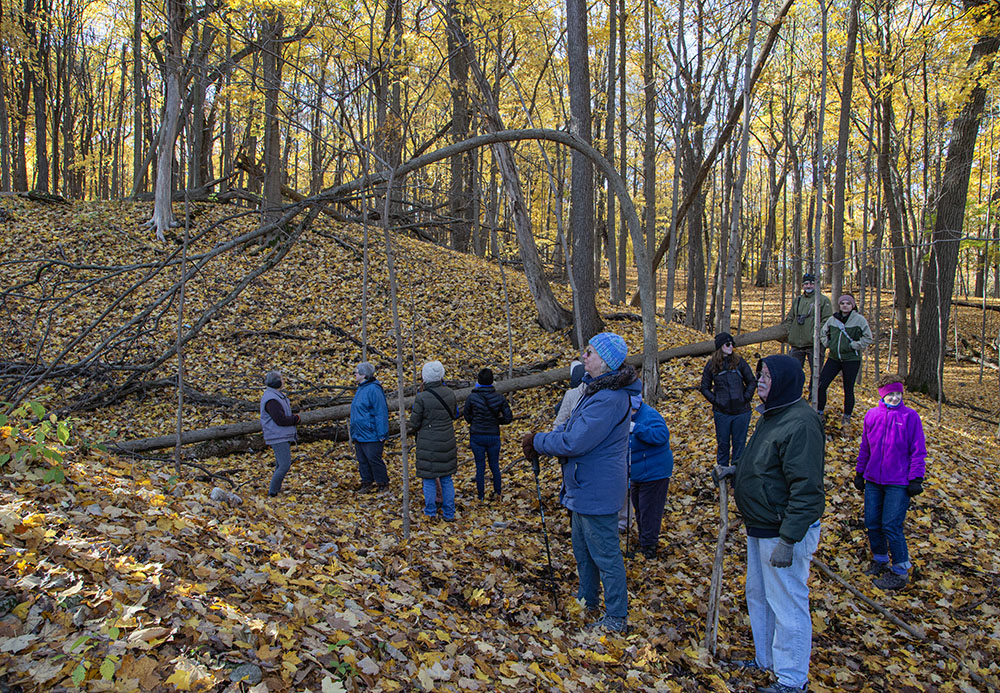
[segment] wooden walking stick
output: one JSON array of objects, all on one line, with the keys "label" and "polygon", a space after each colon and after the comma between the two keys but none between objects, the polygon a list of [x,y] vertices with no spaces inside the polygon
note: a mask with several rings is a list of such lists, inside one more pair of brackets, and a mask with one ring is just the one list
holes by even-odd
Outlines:
[{"label": "wooden walking stick", "polygon": [[715,657],[717,652],[718,618],[718,608],[721,595],[725,546],[728,530],[728,478],[719,479],[720,509],[721,521],[712,572],[708,606],[706,631],[704,645],[711,656]]}]

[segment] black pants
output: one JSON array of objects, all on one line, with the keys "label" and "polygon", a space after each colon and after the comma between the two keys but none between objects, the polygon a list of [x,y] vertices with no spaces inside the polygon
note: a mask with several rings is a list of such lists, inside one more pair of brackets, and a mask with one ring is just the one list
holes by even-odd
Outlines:
[{"label": "black pants", "polygon": [[645,482],[632,482],[631,493],[631,501],[635,510],[639,533],[639,549],[656,549],[659,535],[670,478]]},{"label": "black pants", "polygon": [[[817,369],[814,363],[814,352],[812,344],[802,347],[791,346],[788,355],[797,360],[804,371],[806,362],[808,362],[810,371],[809,387],[810,397],[811,397],[812,386],[813,380],[816,376]],[[822,346],[819,351],[819,362],[822,363],[825,350]]]},{"label": "black pants", "polygon": [[839,361],[828,357],[820,374],[820,381],[818,395],[818,411],[824,411],[827,397],[827,389],[839,372],[843,371],[844,393],[844,416],[850,416],[853,412],[855,402],[854,387],[861,365],[860,360],[852,361]]}]

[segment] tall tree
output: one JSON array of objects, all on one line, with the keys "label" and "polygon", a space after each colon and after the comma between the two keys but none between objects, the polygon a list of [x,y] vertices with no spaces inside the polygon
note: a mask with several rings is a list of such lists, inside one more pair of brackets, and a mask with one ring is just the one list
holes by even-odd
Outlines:
[{"label": "tall tree", "polygon": [[280,149],[281,122],[279,118],[278,99],[281,90],[282,56],[284,17],[281,12],[274,10],[265,11],[260,31],[261,37],[262,71],[265,96],[264,123],[264,159],[263,206],[261,218],[261,224],[265,226],[273,224],[281,214],[281,189],[284,169]]},{"label": "tall tree", "polygon": [[[986,96],[986,78],[994,68],[996,52],[1000,46],[1000,28],[988,11],[979,16],[981,34],[975,42],[968,61],[969,81],[966,100],[953,123],[937,209],[931,252],[927,262],[922,285],[924,296],[920,313],[920,328],[915,338],[913,366],[907,378],[908,388],[940,395],[941,333],[947,329],[963,225],[973,158]],[[990,0],[964,0],[964,7],[967,12],[976,12],[991,6]]]},{"label": "tall tree", "polygon": [[844,265],[844,220],[847,167],[847,157],[851,120],[854,67],[858,28],[858,17],[860,0],[852,0],[849,12],[847,42],[845,50],[845,59],[843,81],[841,92],[841,108],[838,131],[838,140],[836,154],[834,188],[832,261],[831,284],[831,294],[835,297],[840,296],[843,283]]},{"label": "tall tree", "polygon": [[[453,142],[459,142],[469,137],[470,127],[469,97],[468,90],[469,64],[467,53],[456,38],[456,32],[449,27],[461,25],[462,16],[458,11],[457,2],[451,0],[445,4],[448,48],[448,62],[452,108],[451,133]],[[464,252],[468,250],[471,235],[472,187],[473,182],[472,153],[468,152],[451,158],[448,202],[449,206],[451,246],[456,250]]]},{"label": "tall tree", "polygon": [[[594,188],[593,165],[589,158],[574,149],[572,156],[570,224],[573,233],[573,260],[570,268],[574,276],[574,313],[581,322],[579,331],[584,342],[603,329],[603,323],[597,311],[595,298],[597,285],[593,267],[594,231]],[[586,0],[567,0],[567,55],[569,64],[570,132],[589,146],[592,140],[590,79],[588,54],[589,50]]]}]

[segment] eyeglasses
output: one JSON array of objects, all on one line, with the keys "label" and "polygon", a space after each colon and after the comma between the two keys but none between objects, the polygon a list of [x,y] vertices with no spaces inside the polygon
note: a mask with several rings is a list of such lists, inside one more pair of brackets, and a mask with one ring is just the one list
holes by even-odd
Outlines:
[{"label": "eyeglasses", "polygon": [[724,343],[723,346],[729,346],[733,347],[735,346],[734,341],[728,341]]},{"label": "eyeglasses", "polygon": [[596,352],[589,346],[584,350],[583,355],[588,356],[594,355]]}]

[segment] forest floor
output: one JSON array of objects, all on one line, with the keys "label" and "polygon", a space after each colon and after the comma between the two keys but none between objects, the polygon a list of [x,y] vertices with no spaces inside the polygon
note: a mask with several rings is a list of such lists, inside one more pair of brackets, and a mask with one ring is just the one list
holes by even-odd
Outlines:
[{"label": "forest floor", "polygon": [[[458,522],[426,522],[417,485],[409,485],[410,535],[404,538],[400,439],[386,445],[392,490],[382,495],[358,495],[355,459],[346,443],[320,442],[296,446],[292,469],[278,498],[265,496],[272,463],[271,451],[197,460],[200,465],[230,477],[245,502],[234,507],[210,500],[213,481],[190,467],[175,476],[169,454],[142,459],[111,455],[93,442],[172,433],[176,424],[176,392],[157,386],[106,407],[72,414],[68,440],[52,425],[43,447],[64,456],[6,462],[0,486],[0,685],[8,690],[384,690],[751,690],[769,679],[726,667],[721,661],[753,655],[743,593],[745,542],[737,520],[727,543],[717,660],[701,647],[718,524],[720,499],[708,476],[715,457],[711,410],[696,390],[704,357],[671,360],[660,369],[664,398],[656,405],[668,422],[676,462],[657,559],[629,559],[630,632],[622,638],[583,631],[567,517],[558,504],[559,471],[551,464],[541,470],[542,527],[534,478],[518,457],[521,435],[549,427],[562,385],[517,392],[510,397],[516,420],[503,430],[503,501],[476,503],[467,428],[459,422]],[[914,578],[901,593],[882,593],[861,573],[868,560],[860,497],[851,485],[863,410],[877,403],[870,358],[852,425],[829,424],[826,457],[827,508],[817,557],[861,592],[925,634],[924,640],[908,634],[816,569],[810,579],[814,631],[810,691],[984,690],[1000,686],[1000,567],[996,371],[950,360],[945,369],[946,404],[907,395],[924,420],[929,452],[926,492],[914,500],[907,523]],[[362,357],[362,233],[321,218],[276,268],[252,281],[238,300],[219,312],[185,348],[186,381],[217,401],[184,406],[184,429],[255,419],[261,373],[276,365],[285,371],[293,406],[300,410],[350,396],[352,366]],[[52,207],[4,199],[13,216],[0,237],[6,287],[41,278],[3,296],[1,362],[48,360],[64,350],[72,363],[152,300],[177,276],[173,268],[108,310],[113,300],[166,251],[137,229],[150,206],[112,203]],[[401,237],[398,242],[400,318],[410,380],[424,359],[442,359],[449,383],[468,383],[484,364],[503,374],[508,366],[508,308],[514,368],[564,366],[575,353],[566,335],[540,331],[523,276],[492,263]],[[373,233],[366,328],[370,354],[390,395],[395,386],[395,343],[381,233]],[[266,254],[267,249],[225,255],[188,283],[186,323],[191,323]],[[174,341],[177,320],[166,313],[112,355],[120,362],[148,360]],[[68,378],[44,382],[31,398],[52,411],[102,386],[103,379]],[[0,449],[24,449],[45,438],[36,411],[0,421]],[[190,253],[206,252],[253,225],[253,219],[227,221],[200,239]],[[707,338],[673,322],[657,326],[661,349]],[[761,324],[749,285],[733,322],[749,332]],[[607,320],[634,348],[641,344],[641,324],[629,319]],[[978,335],[981,315],[960,310],[959,337]],[[229,210],[199,205],[195,225],[204,228]],[[95,283],[95,265],[138,266]],[[748,358],[781,350],[770,343],[742,350]],[[46,275],[33,260],[42,256],[63,262]],[[173,359],[147,378],[176,377]],[[835,383],[828,408],[839,412],[843,394]],[[551,552],[555,583],[547,580],[546,539]],[[554,285],[556,297],[569,306],[568,289]],[[599,298],[603,315],[622,311]]]}]

